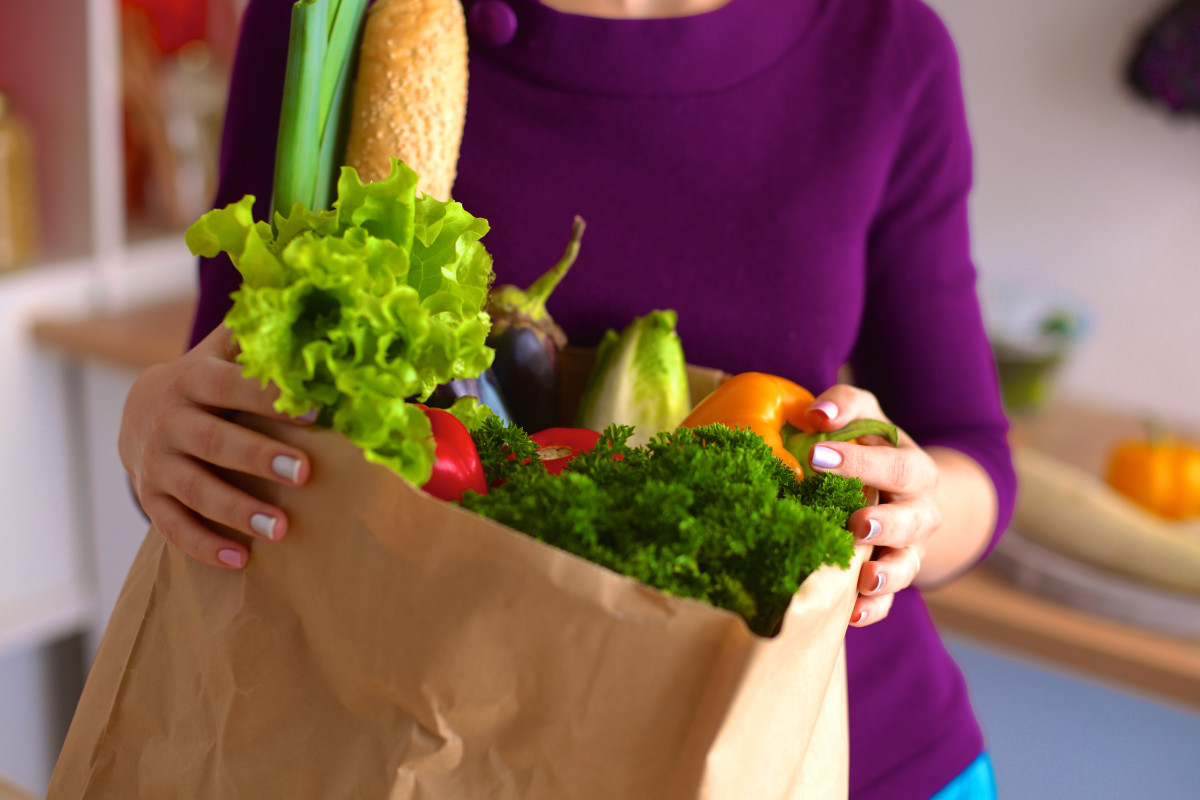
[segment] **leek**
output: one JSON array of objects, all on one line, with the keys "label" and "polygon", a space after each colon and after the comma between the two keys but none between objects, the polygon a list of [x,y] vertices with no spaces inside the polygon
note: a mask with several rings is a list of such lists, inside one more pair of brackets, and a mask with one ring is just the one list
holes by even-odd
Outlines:
[{"label": "leek", "polygon": [[273,210],[287,216],[297,202],[311,210],[327,210],[332,202],[344,147],[344,112],[367,0],[298,0],[292,10],[286,71],[275,164],[273,195]]}]

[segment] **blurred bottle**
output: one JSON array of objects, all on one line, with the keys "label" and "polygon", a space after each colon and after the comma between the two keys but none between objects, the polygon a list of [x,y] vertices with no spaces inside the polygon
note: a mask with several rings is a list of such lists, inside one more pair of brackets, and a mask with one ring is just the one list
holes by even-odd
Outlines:
[{"label": "blurred bottle", "polygon": [[133,238],[161,232],[163,224],[173,230],[185,229],[213,205],[220,135],[228,82],[229,62],[223,50],[209,43],[206,36],[219,34],[208,25],[206,10],[213,0],[121,0],[121,68],[123,101],[127,216],[133,228]]},{"label": "blurred bottle", "polygon": [[28,264],[33,259],[38,237],[38,219],[33,136],[31,127],[17,112],[5,94],[0,93],[0,271],[12,269]]},{"label": "blurred bottle", "polygon": [[193,40],[181,46],[173,56],[164,59],[160,74],[167,139],[173,152],[174,169],[171,182],[173,193],[167,204],[169,220],[177,229],[186,227],[211,208],[216,187],[219,147],[227,87],[227,77],[208,44],[200,40]]}]

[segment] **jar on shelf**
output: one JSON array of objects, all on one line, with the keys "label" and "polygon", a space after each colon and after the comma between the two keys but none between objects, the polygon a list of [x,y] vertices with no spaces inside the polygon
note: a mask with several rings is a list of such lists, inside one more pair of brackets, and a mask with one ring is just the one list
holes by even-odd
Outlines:
[{"label": "jar on shelf", "polygon": [[34,258],[38,237],[38,219],[34,146],[32,130],[29,125],[17,112],[5,94],[0,93],[0,271],[18,268],[29,263]]}]

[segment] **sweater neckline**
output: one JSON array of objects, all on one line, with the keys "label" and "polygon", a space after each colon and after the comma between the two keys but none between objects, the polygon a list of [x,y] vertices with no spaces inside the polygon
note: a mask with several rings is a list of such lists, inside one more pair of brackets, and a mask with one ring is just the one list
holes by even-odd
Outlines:
[{"label": "sweater neckline", "polygon": [[[718,8],[692,16],[645,19],[619,19],[592,17],[559,11],[534,0],[503,0],[515,15],[516,29],[509,42],[497,45],[468,25],[472,50],[538,83],[578,93],[621,95],[653,95],[696,94],[719,91],[737,84],[768,68],[802,40],[826,0],[733,0]],[[467,2],[468,19],[473,3]]]}]

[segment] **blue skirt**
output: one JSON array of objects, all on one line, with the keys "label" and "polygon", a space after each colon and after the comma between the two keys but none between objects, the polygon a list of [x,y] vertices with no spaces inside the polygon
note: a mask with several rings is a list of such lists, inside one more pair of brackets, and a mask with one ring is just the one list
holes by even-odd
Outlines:
[{"label": "blue skirt", "polygon": [[996,800],[997,796],[994,773],[990,757],[985,751],[961,773],[942,789],[929,800]]}]

